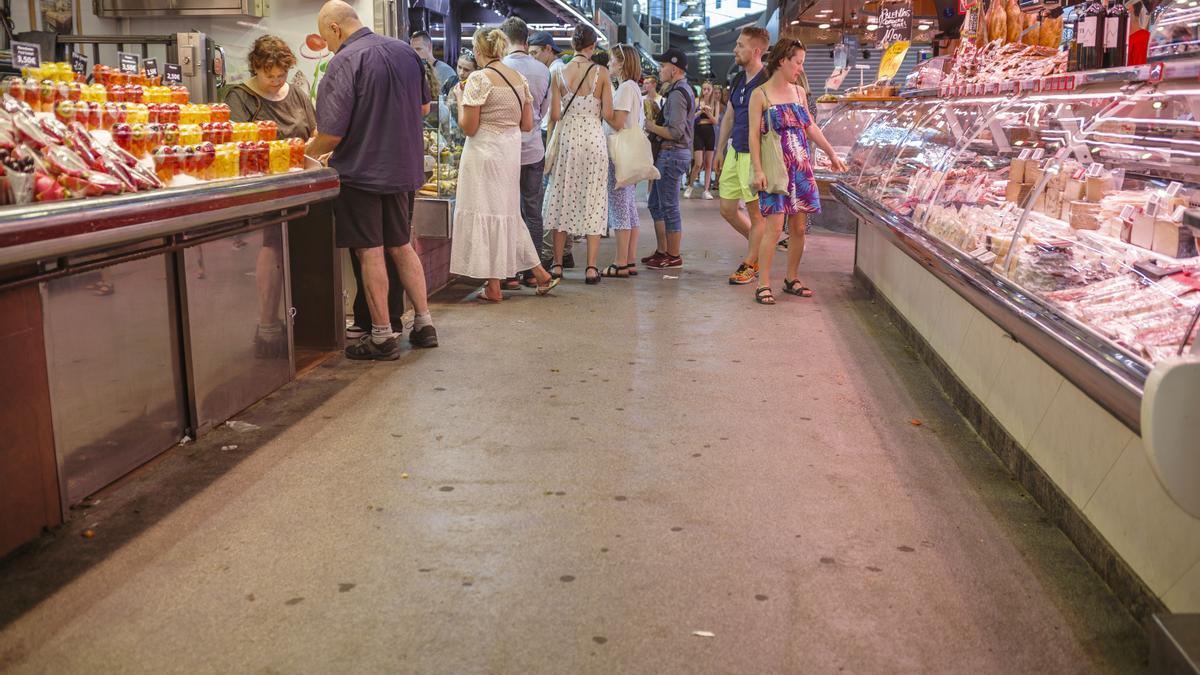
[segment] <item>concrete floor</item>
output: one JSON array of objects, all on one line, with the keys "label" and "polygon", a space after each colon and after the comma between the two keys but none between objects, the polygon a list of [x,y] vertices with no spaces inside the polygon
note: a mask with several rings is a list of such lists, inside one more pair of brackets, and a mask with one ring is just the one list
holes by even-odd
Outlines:
[{"label": "concrete floor", "polygon": [[1131,672],[1144,668],[1145,642],[1137,627],[1069,544],[952,410],[923,368],[851,279],[853,239],[831,234],[811,236],[804,270],[815,299],[782,298],[774,309],[752,304],[752,289],[725,284],[742,247],[709,202],[692,201],[686,208],[685,269],[585,287],[579,267],[553,299],[517,292],[510,303],[485,307],[450,293],[434,306],[443,346],[389,363],[361,364],[334,359],[239,417],[263,428],[240,434],[224,428],[167,454],[101,494],[63,529],[0,564],[0,670],[22,673],[386,672],[465,673]]}]

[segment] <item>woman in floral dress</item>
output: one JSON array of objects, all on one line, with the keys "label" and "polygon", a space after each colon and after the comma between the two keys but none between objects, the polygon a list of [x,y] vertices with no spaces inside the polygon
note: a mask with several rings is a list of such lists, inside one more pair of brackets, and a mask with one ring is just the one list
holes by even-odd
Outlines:
[{"label": "woman in floral dress", "polygon": [[[767,231],[760,249],[760,284],[755,293],[755,300],[762,304],[776,304],[770,286],[770,271],[776,242],[782,233],[786,219],[793,240],[789,247],[783,292],[801,297],[811,297],[813,292],[798,280],[798,269],[804,249],[804,235],[808,214],[820,212],[819,193],[813,173],[808,140],[809,135],[830,158],[833,172],[843,172],[846,167],[813,121],[798,85],[806,53],[804,45],[798,40],[780,39],[770,51],[766,68],[769,80],[753,92],[749,106],[750,132],[750,150],[754,173],[753,188],[759,190],[759,208],[766,219]],[[788,180],[787,193],[779,194],[766,192],[767,181],[762,162],[763,140],[769,128],[779,133]]]}]

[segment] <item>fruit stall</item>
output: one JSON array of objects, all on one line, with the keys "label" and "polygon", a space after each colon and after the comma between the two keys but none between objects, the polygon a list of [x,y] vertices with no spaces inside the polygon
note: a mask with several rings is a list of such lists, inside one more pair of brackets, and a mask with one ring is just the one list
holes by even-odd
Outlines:
[{"label": "fruit stall", "polygon": [[211,430],[292,379],[298,371],[342,346],[341,268],[327,203],[340,189],[336,172],[305,157],[303,143],[278,140],[272,124],[233,124],[226,105],[191,103],[185,91],[145,76],[97,67],[89,85],[66,64],[47,63],[4,82],[0,117],[0,343],[7,357],[0,361],[0,428],[5,429],[0,461],[0,555],[60,521],[67,508],[170,447]]}]

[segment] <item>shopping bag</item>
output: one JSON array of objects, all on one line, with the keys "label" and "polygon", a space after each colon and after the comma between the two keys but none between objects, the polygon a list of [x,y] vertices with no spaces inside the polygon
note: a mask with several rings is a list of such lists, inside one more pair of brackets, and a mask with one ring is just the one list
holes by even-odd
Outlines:
[{"label": "shopping bag", "polygon": [[660,174],[654,165],[651,143],[641,129],[627,128],[609,136],[609,153],[615,168],[616,187],[624,187],[646,180],[659,180]]}]

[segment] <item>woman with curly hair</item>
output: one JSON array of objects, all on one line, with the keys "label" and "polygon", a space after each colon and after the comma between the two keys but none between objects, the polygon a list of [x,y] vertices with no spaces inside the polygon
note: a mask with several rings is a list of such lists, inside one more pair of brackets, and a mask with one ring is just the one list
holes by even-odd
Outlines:
[{"label": "woman with curly hair", "polygon": [[287,82],[288,71],[296,65],[296,58],[285,42],[277,36],[264,35],[255,40],[248,57],[252,77],[229,91],[224,99],[231,109],[231,120],[236,122],[269,121],[277,122],[279,139],[296,138],[309,139],[316,131],[315,109],[307,92],[292,86]]}]

